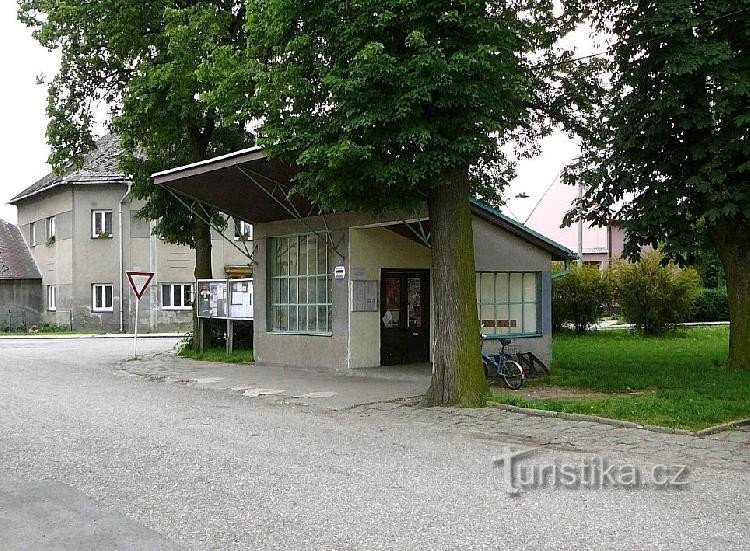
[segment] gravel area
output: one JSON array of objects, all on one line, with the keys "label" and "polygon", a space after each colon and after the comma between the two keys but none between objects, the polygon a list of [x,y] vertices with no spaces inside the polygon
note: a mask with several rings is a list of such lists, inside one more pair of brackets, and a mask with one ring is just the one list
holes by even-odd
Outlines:
[{"label": "gravel area", "polygon": [[[132,342],[97,340],[0,342],[0,476],[30,481],[49,480],[69,486],[100,505],[162,535],[167,540],[190,549],[347,548],[369,549],[388,548],[430,549],[441,548],[698,548],[746,549],[750,530],[750,473],[722,466],[691,465],[684,489],[630,488],[534,488],[513,495],[493,461],[507,450],[524,448],[518,438],[473,432],[468,418],[465,432],[431,417],[357,411],[330,411],[182,385],[158,383],[122,373],[115,365],[129,354]],[[550,446],[533,454],[528,463],[580,462],[587,450],[568,451]],[[171,347],[172,340],[149,339],[139,346],[145,354]],[[617,453],[615,458],[648,470],[649,461]],[[0,542],[2,548],[23,548],[26,541]]]}]

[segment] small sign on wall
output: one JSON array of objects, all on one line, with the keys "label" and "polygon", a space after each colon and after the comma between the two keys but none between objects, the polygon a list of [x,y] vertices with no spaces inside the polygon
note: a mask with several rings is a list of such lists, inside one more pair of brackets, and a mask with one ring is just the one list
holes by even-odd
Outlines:
[{"label": "small sign on wall", "polygon": [[346,271],[345,266],[341,265],[340,266],[336,266],[334,270],[334,278],[337,280],[341,280],[345,279],[346,273]]},{"label": "small sign on wall", "polygon": [[379,282],[376,280],[356,280],[352,282],[352,312],[379,312]]}]

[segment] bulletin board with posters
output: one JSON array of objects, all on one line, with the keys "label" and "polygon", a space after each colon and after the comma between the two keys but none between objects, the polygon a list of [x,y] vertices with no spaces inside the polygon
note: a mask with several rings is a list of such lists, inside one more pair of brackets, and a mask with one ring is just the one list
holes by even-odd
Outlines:
[{"label": "bulletin board with posters", "polygon": [[240,320],[253,320],[253,282],[251,278],[244,279],[223,279],[197,280],[198,318]]}]

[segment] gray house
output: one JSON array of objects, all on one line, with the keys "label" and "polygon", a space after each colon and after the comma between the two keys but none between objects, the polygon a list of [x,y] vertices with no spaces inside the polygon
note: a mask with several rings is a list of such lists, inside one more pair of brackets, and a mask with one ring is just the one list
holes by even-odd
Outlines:
[{"label": "gray house", "polygon": [[[255,321],[254,344],[256,360],[269,364],[326,367],[339,370],[431,361],[434,319],[428,218],[424,209],[414,213],[392,212],[377,218],[359,213],[340,213],[324,217],[311,215],[314,209],[303,201],[286,199],[292,172],[282,164],[266,158],[262,150],[254,148],[153,175],[155,183],[200,200],[253,224],[255,235],[254,269]],[[532,352],[546,363],[551,359],[551,265],[553,260],[570,260],[574,253],[482,203],[472,203],[478,310],[484,333],[496,338],[510,337],[521,352]]]},{"label": "gray house", "polygon": [[[140,304],[139,331],[172,330],[188,327],[192,319],[194,252],[190,248],[168,244],[152,235],[151,222],[135,217],[142,203],[130,197],[131,183],[118,168],[119,142],[115,136],[109,135],[97,141],[97,149],[86,156],[82,167],[60,176],[49,174],[14,197],[10,203],[17,207],[19,228],[41,273],[44,297],[43,318],[47,323],[85,329],[116,331],[133,331],[134,299],[125,275],[128,270],[156,272],[155,278]],[[213,232],[213,274],[218,277],[249,275],[248,259],[229,242],[242,239],[242,248],[252,249],[252,227],[230,224],[231,232],[226,236]]]},{"label": "gray house", "polygon": [[0,220],[0,331],[40,323],[43,304],[42,277],[28,249],[18,228],[13,224]]}]

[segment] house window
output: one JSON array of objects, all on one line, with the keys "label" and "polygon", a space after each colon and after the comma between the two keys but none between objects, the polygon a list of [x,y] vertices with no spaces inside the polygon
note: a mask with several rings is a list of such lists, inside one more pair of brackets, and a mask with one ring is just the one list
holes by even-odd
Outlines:
[{"label": "house window", "polygon": [[252,240],[253,231],[252,229],[252,225],[244,221],[234,218],[234,224],[235,228],[234,235],[234,240]]},{"label": "house window", "polygon": [[162,308],[166,310],[188,310],[192,308],[193,286],[189,283],[177,283],[173,284],[164,284],[161,286],[162,292]]},{"label": "house window", "polygon": [[30,223],[29,231],[29,235],[31,246],[36,246],[36,224],[33,222]]},{"label": "house window", "polygon": [[94,312],[109,312],[113,311],[113,285],[109,284],[92,284],[92,304]]},{"label": "house window", "polygon": [[92,238],[112,238],[112,210],[92,210]]},{"label": "house window", "polygon": [[478,311],[483,334],[490,336],[511,336],[534,335],[539,334],[539,273],[530,272],[526,273],[516,272],[477,272],[476,277]]},{"label": "house window", "polygon": [[332,285],[327,242],[325,237],[314,234],[293,235],[270,239],[271,263],[271,331],[315,334],[330,334],[332,309],[331,290]]},{"label": "house window", "polygon": [[56,311],[56,286],[52,285],[47,285],[47,310],[52,311]]},{"label": "house window", "polygon": [[53,240],[56,236],[56,217],[53,216],[46,219],[47,240]]}]

